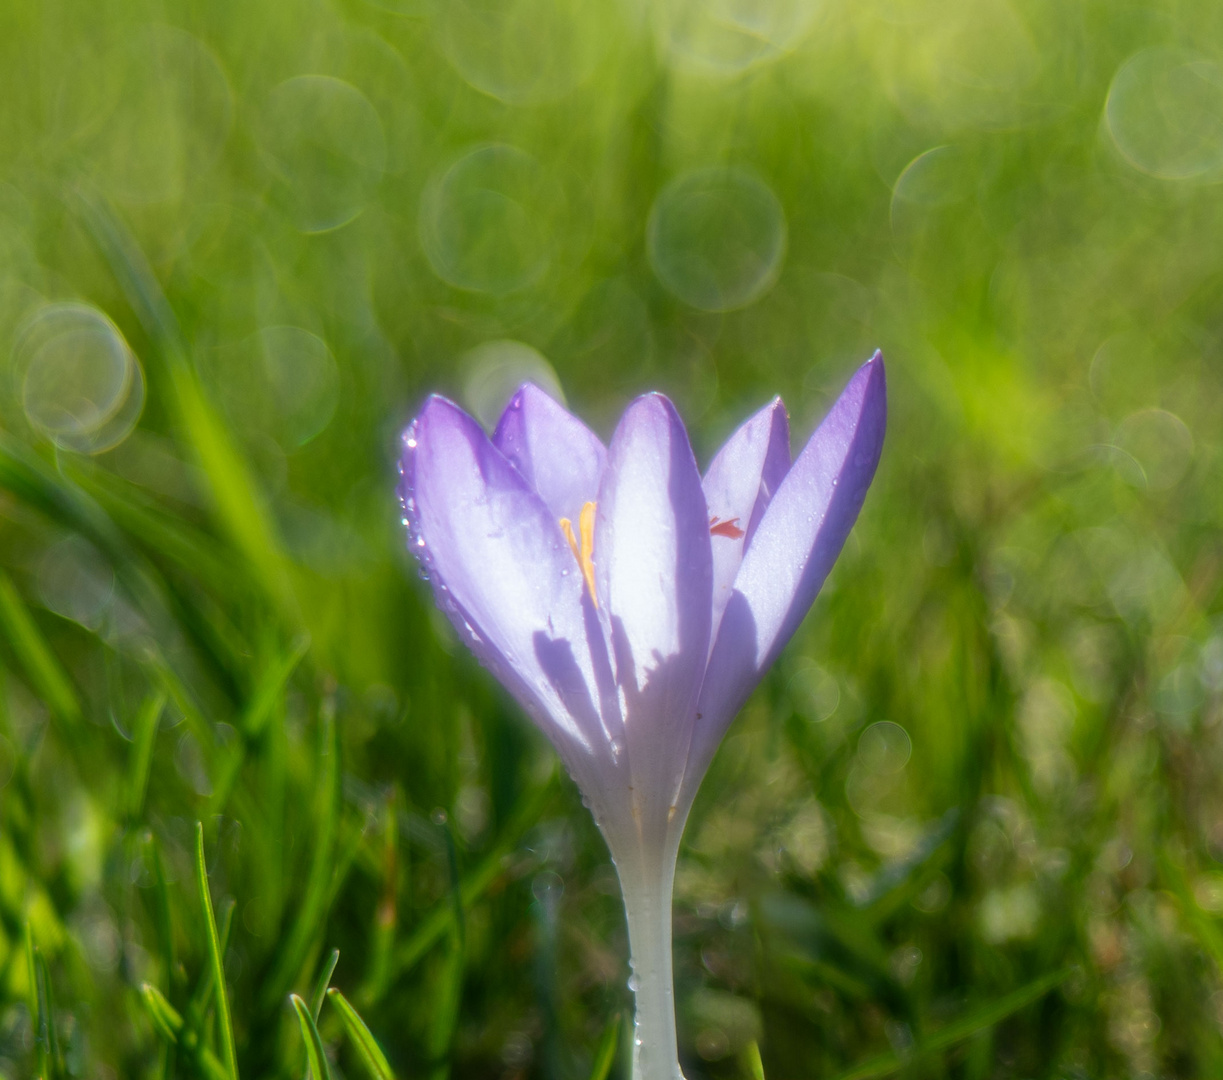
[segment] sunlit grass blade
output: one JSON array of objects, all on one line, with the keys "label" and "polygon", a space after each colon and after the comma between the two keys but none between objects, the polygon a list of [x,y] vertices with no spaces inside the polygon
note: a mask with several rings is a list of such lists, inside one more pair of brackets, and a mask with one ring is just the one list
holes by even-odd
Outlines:
[{"label": "sunlit grass blade", "polygon": [[181,1046],[193,1061],[206,1080],[229,1080],[229,1073],[217,1057],[206,1047],[200,1045],[196,1033],[186,1026],[186,1021],[157,988],[146,982],[140,988],[141,998],[157,1033],[171,1046]]},{"label": "sunlit grass blade", "polygon": [[338,962],[340,954],[338,949],[333,949],[324,963],[310,1000],[311,1014],[317,1023],[324,999],[330,987],[330,982]]},{"label": "sunlit grass blade", "polygon": [[167,699],[164,692],[154,691],[145,701],[137,715],[133,728],[134,740],[130,760],[127,796],[127,813],[129,821],[138,821],[143,813],[153,750],[159,724]]},{"label": "sunlit grass blade", "polygon": [[178,418],[206,473],[219,522],[252,567],[257,568],[269,594],[294,623],[299,619],[284,558],[266,501],[215,409],[208,400],[189,361],[189,351],[175,315],[145,255],[112,209],[94,192],[77,191],[76,206],[150,338],[154,341],[170,383]]},{"label": "sunlit grass blade", "polygon": [[904,1057],[893,1051],[869,1060],[838,1075],[834,1080],[872,1080],[890,1075],[900,1070],[917,1058],[945,1050],[997,1024],[1011,1015],[1038,1000],[1065,980],[1071,974],[1068,968],[1043,976],[999,999],[974,1010],[967,1015],[925,1036]]},{"label": "sunlit grass blade", "polygon": [[394,1080],[394,1075],[386,1058],[376,1040],[360,1016],[339,990],[332,988],[327,993],[328,999],[340,1014],[351,1041],[372,1076],[377,1080]]},{"label": "sunlit grass blade", "polygon": [[224,977],[223,954],[217,930],[208,882],[204,848],[204,834],[202,822],[196,822],[196,851],[195,866],[198,892],[204,916],[204,923],[215,996],[215,1003],[225,1066],[232,1080],[238,1080],[238,1073],[235,1044]]},{"label": "sunlit grass blade", "polygon": [[11,579],[0,569],[0,630],[19,660],[32,686],[58,719],[70,730],[75,729],[82,719],[82,710],[71,681],[42,634]]},{"label": "sunlit grass blade", "polygon": [[[211,1032],[209,1025],[215,1000],[215,980],[212,966],[210,962],[203,968],[185,1011],[185,1022],[184,1043],[194,1046],[199,1044]],[[222,906],[216,921],[219,950],[222,956],[226,955],[236,903],[230,898]]]},{"label": "sunlit grass blade", "polygon": [[616,1058],[623,1018],[623,1014],[617,1012],[605,1028],[595,1052],[590,1074],[590,1080],[607,1080]]},{"label": "sunlit grass blade", "polygon": [[297,1014],[306,1048],[310,1071],[315,1080],[331,1080],[331,1075],[324,1048],[314,1019],[307,1004],[300,996],[293,994],[290,999]]},{"label": "sunlit grass blade", "polygon": [[743,1050],[742,1056],[750,1080],[765,1080],[763,1064],[758,1042],[753,1039],[748,1042]]},{"label": "sunlit grass blade", "polygon": [[159,1034],[170,1043],[177,1043],[184,1024],[183,1018],[158,989],[146,981],[141,987],[141,996],[151,1020]]}]

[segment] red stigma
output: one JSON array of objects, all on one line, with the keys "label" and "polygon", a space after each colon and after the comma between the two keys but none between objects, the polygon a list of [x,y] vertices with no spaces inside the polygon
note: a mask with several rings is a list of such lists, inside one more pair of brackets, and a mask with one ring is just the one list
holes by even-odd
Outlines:
[{"label": "red stigma", "polygon": [[735,539],[741,539],[745,534],[744,530],[738,527],[739,517],[723,520],[714,516],[710,522],[710,535]]}]

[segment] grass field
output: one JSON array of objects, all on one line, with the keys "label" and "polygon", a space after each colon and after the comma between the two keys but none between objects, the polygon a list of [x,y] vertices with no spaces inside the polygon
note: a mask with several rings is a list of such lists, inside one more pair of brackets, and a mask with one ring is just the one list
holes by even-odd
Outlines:
[{"label": "grass field", "polygon": [[584,0],[285,0],[281,3],[16,0],[0,5],[0,1078],[304,1077],[313,1018],[316,1080],[377,1075],[366,1029],[400,1080],[627,1078],[630,1005],[624,916],[607,850],[548,744],[436,613],[405,546],[394,491],[397,435],[428,392],[446,392],[488,422],[519,379],[540,380],[607,438],[627,401],[650,388],[672,395],[702,463],[747,413],[781,393],[800,446],[855,368],[880,347],[888,361],[890,424],[881,467],[857,527],[810,617],[730,731],[699,796],[680,857],[674,924],[680,1044],[687,1080],[1208,1077],[1223,1069],[1223,8],[1206,0]]}]

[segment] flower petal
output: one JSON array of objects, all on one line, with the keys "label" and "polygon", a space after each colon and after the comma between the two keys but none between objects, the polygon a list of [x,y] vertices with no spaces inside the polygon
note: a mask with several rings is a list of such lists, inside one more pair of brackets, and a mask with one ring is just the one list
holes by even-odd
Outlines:
[{"label": "flower petal", "polygon": [[708,648],[711,622],[712,560],[707,509],[697,467],[684,426],[670,401],[657,393],[637,399],[626,411],[612,439],[598,503],[594,550],[599,599],[610,625],[617,681],[623,698],[628,761],[633,789],[633,816],[638,829],[665,828],[686,760]]},{"label": "flower petal", "polygon": [[[467,644],[524,706],[557,747],[572,772],[578,773],[584,756],[608,756],[608,740],[602,728],[598,692],[583,611],[583,582],[553,513],[488,438],[478,423],[453,403],[433,396],[404,436],[402,496],[413,549],[426,568],[438,602]],[[594,651],[604,648],[601,632]]]},{"label": "flower petal", "polygon": [[712,652],[698,708],[701,718],[694,736],[684,794],[693,795],[724,732],[760,678],[795,631],[814,600],[854,524],[879,461],[886,423],[886,391],[883,358],[878,352],[855,375],[787,473],[764,514],[744,556]]},{"label": "flower petal", "polygon": [[606,450],[600,440],[580,421],[534,384],[526,383],[513,396],[502,414],[493,436],[493,443],[516,468],[540,496],[556,519],[565,518],[577,523],[584,502],[596,500],[606,458]]},{"label": "flower petal", "polygon": [[720,522],[737,522],[739,535],[733,530],[715,534],[712,543],[713,567],[713,636],[716,634],[746,547],[749,543],[770,500],[790,467],[789,426],[787,414],[780,398],[776,399],[746,421],[727,441],[712,461],[702,483],[709,514]]}]

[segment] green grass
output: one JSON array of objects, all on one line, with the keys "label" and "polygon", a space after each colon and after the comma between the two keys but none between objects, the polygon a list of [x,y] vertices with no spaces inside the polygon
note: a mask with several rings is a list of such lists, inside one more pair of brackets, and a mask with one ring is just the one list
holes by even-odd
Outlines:
[{"label": "green grass", "polygon": [[634,394],[660,388],[680,405],[703,463],[746,413],[780,392],[804,440],[858,362],[885,350],[892,415],[881,470],[856,529],[812,615],[736,722],[702,789],[680,856],[674,936],[681,1054],[688,1080],[1214,1076],[1223,1068],[1223,410],[1223,13],[1205,0],[1136,6],[1027,0],[718,3],[428,0],[184,4],[16,0],[0,7],[0,1078],[449,1078],[607,1080],[628,1074],[628,944],[606,848],[545,741],[444,625],[405,548],[394,494],[396,437],[426,393],[440,390],[486,416],[516,376],[551,380],[604,437]]}]

